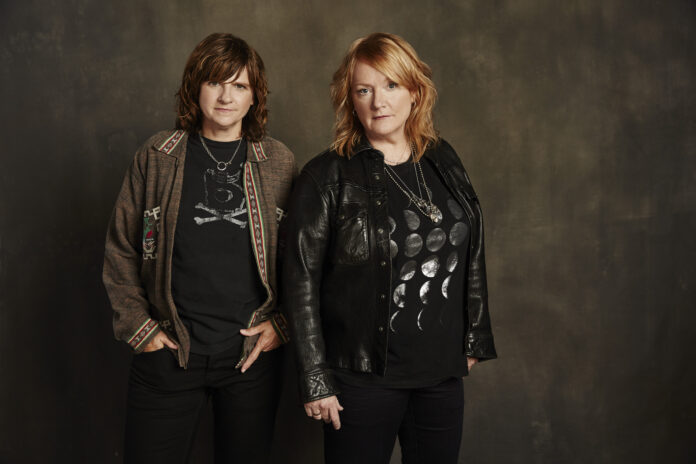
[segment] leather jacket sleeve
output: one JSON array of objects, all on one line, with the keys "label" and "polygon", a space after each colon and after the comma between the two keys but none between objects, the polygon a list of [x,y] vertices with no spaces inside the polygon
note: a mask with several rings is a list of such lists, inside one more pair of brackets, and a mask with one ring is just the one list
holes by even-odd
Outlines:
[{"label": "leather jacket sleeve", "polygon": [[330,396],[338,393],[329,367],[327,363],[324,336],[322,329],[320,291],[325,257],[330,235],[330,215],[328,198],[322,193],[316,180],[306,168],[298,178],[291,196],[287,220],[286,245],[283,262],[282,280],[284,301],[284,308],[287,314],[297,359],[300,397],[304,403]]},{"label": "leather jacket sleeve", "polygon": [[468,328],[465,340],[465,355],[476,358],[480,361],[497,358],[492,331],[488,305],[488,297],[484,250],[484,239],[483,216],[480,204],[469,177],[454,149],[444,139],[441,146],[447,151],[451,161],[458,169],[448,170],[452,180],[462,194],[472,213],[472,226],[477,229],[472,236],[476,238],[470,250],[467,289],[467,300]]},{"label": "leather jacket sleeve", "polygon": [[480,361],[497,358],[494,344],[488,307],[488,296],[485,263],[482,212],[478,201],[475,197],[470,200],[474,215],[477,219],[478,239],[471,249],[471,254],[468,273],[467,293],[468,297],[468,314],[469,324],[465,342],[465,355],[476,358]]}]

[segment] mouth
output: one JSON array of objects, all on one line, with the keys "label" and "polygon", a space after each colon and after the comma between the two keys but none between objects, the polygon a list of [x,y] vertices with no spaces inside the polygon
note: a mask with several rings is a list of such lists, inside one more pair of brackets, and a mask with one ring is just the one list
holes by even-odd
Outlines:
[{"label": "mouth", "polygon": [[216,111],[219,111],[225,113],[234,112],[235,110],[231,108],[215,108]]},{"label": "mouth", "polygon": [[387,115],[379,115],[381,116],[377,116],[373,117],[373,119],[378,120],[385,119],[391,116]]}]

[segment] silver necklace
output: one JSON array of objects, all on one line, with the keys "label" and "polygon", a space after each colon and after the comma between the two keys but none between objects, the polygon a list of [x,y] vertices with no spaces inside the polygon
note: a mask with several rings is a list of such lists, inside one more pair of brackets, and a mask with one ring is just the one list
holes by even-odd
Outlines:
[{"label": "silver necklace", "polygon": [[[420,161],[413,164],[419,193],[417,196],[398,175],[389,164],[385,164],[387,174],[392,181],[399,189],[416,207],[424,216],[428,217],[436,224],[440,223],[443,217],[442,213],[438,207],[432,201],[432,193],[428,187],[425,179]],[[423,196],[418,176],[419,172],[427,197],[427,201]],[[417,164],[418,169],[415,168]]]},{"label": "silver necklace", "polygon": [[200,135],[200,139],[203,147],[212,160],[216,163],[218,171],[225,171],[227,167],[231,164],[235,157],[241,145],[242,139],[240,139],[238,144],[233,154],[229,161],[225,162],[220,161],[215,158],[207,146],[202,135]]}]

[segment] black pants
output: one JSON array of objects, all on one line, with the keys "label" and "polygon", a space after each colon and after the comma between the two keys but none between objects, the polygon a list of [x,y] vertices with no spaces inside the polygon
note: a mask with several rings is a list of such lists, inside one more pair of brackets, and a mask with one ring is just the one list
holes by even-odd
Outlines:
[{"label": "black pants", "polygon": [[344,409],[340,414],[342,428],[337,431],[329,424],[324,426],[325,463],[330,464],[388,464],[398,435],[402,452],[402,463],[407,464],[456,464],[462,435],[464,398],[461,378],[452,378],[435,386],[415,389],[403,389],[375,387],[358,387],[340,383],[341,393],[337,396]]},{"label": "black pants", "polygon": [[191,354],[187,370],[180,368],[170,350],[163,349],[134,356],[130,372],[125,441],[125,463],[170,464],[187,462],[200,418],[209,399],[213,399],[214,425],[215,463],[268,463],[280,388],[280,349],[261,354],[254,364],[242,375],[234,366],[238,359],[238,351],[209,356]]}]

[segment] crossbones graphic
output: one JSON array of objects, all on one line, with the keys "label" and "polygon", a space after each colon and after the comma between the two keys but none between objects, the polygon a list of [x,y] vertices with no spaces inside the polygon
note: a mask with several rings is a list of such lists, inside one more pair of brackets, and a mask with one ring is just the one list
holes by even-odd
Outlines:
[{"label": "crossbones graphic", "polygon": [[197,225],[201,225],[207,223],[224,220],[235,224],[243,228],[245,228],[248,222],[246,221],[241,221],[234,218],[248,212],[244,207],[245,199],[243,198],[239,207],[233,211],[226,213],[206,206],[200,202],[196,204],[195,209],[199,209],[214,215],[207,217],[195,217],[194,219]]}]

